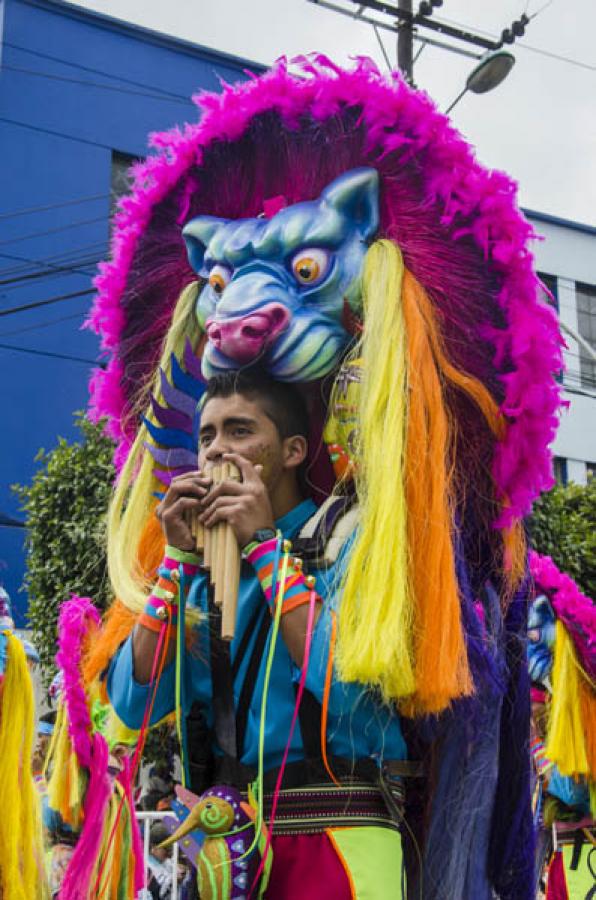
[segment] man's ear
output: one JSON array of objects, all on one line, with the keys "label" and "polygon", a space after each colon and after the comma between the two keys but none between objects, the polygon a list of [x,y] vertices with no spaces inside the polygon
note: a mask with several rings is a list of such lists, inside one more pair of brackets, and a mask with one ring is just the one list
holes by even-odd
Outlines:
[{"label": "man's ear", "polygon": [[307,458],[308,446],[307,439],[301,435],[295,435],[284,439],[283,446],[284,468],[289,469],[298,467]]}]

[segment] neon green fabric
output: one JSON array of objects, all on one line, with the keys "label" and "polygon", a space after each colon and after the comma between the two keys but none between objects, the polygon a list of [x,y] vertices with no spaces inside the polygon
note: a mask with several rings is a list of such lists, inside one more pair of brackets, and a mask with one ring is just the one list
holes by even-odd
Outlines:
[{"label": "neon green fabric", "polygon": [[333,842],[352,883],[354,900],[405,900],[405,895],[402,891],[403,854],[400,834],[396,830],[380,827],[367,826],[335,829],[328,829],[327,833]]},{"label": "neon green fabric", "polygon": [[580,859],[577,869],[571,870],[571,863],[574,849],[572,845],[567,845],[563,847],[563,858],[564,870],[568,893],[570,900],[574,898],[582,898],[587,896],[589,891],[594,887],[594,879],[588,865],[588,856],[593,846],[586,841],[582,846]]}]

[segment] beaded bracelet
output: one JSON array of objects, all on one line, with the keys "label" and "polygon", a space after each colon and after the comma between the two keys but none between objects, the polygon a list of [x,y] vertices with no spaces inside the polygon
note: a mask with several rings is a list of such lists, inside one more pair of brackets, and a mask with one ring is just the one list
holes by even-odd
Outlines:
[{"label": "beaded bracelet", "polygon": [[[290,557],[283,590],[281,584],[277,583],[277,596],[283,596],[281,615],[286,615],[301,606],[310,602],[311,594],[315,585],[315,580],[313,576],[305,576],[302,570],[302,560],[298,557]],[[254,542],[245,547],[243,552],[247,560],[253,565],[272,615],[275,611],[275,604],[272,594],[273,575],[278,539],[271,539],[259,544]],[[284,541],[284,548],[288,553],[291,549],[290,541]],[[316,595],[316,600],[321,603],[321,598]]]},{"label": "beaded bracelet", "polygon": [[538,774],[542,775],[552,768],[553,764],[546,755],[544,742],[540,738],[536,737],[531,739],[530,744],[530,752],[537,770]]},{"label": "beaded bracelet", "polygon": [[168,622],[169,627],[172,631],[176,630],[178,619],[178,603],[180,575],[180,571],[189,578],[195,575],[199,569],[199,559],[195,554],[180,550],[167,544],[163,561],[158,570],[158,579],[147,602],[143,612],[138,619],[139,624],[157,633],[161,630],[164,623]]},{"label": "beaded bracelet", "polygon": [[164,553],[164,558],[162,562],[162,568],[170,570],[178,570],[181,566],[185,576],[192,576],[196,574],[200,567],[200,557],[192,552],[184,551],[170,545],[166,545]]}]

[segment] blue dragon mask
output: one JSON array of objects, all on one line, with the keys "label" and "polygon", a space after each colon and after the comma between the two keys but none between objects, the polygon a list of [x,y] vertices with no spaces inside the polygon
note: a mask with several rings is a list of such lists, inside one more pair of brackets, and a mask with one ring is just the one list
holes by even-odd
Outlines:
[{"label": "blue dragon mask", "polygon": [[553,660],[553,649],[555,637],[555,616],[549,599],[543,594],[539,594],[530,605],[528,616],[527,637],[528,635],[527,653],[529,674],[532,682],[548,687]]},{"label": "blue dragon mask", "polygon": [[205,377],[258,362],[277,380],[306,382],[321,378],[335,367],[351,337],[343,323],[344,305],[359,306],[359,277],[368,244],[379,226],[379,178],[375,168],[358,168],[343,174],[328,185],[317,200],[298,203],[284,208],[272,217],[231,220],[199,215],[186,224],[183,233],[191,266],[207,283],[198,297],[197,315],[208,337],[201,368]]}]

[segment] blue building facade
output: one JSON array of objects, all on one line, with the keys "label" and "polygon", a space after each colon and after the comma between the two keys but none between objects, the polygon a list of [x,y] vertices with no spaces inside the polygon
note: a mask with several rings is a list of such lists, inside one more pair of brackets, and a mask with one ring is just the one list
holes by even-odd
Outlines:
[{"label": "blue building facade", "polygon": [[34,459],[39,448],[52,449],[59,437],[74,438],[73,411],[86,408],[89,376],[100,355],[96,336],[80,329],[93,301],[92,277],[98,260],[107,257],[114,196],[122,190],[127,164],[147,153],[147,133],[197,119],[197,110],[189,97],[199,89],[218,90],[219,80],[234,81],[247,77],[244,70],[261,71],[262,66],[142,29],[54,0],[0,0],[0,389],[2,421],[0,448],[0,580],[11,595],[18,625],[25,625],[27,598],[21,589],[25,565],[23,516],[10,484],[30,482],[36,466]]}]

